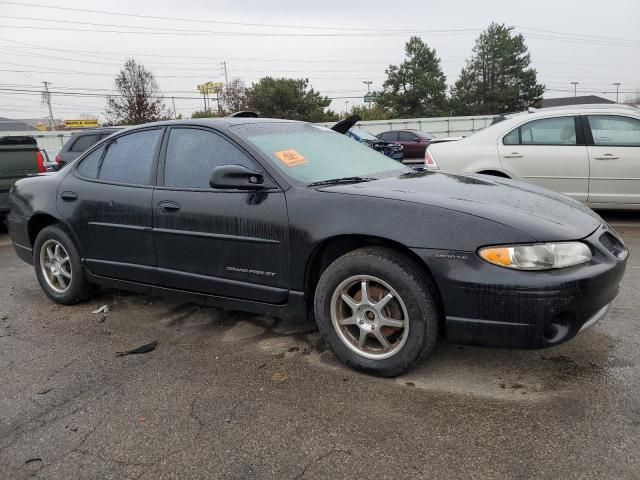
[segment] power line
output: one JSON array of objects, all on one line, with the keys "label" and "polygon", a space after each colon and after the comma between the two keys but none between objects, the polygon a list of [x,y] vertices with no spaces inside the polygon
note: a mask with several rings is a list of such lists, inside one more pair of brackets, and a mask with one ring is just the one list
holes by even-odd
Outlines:
[{"label": "power line", "polygon": [[[16,29],[46,30],[101,33],[110,33],[142,35],[207,36],[228,36],[251,37],[279,37],[283,38],[300,37],[369,37],[373,36],[382,37],[405,37],[410,34],[449,35],[463,34],[463,35],[480,33],[482,31],[477,29],[465,31],[465,29],[444,31],[427,31],[387,33],[380,32],[376,33],[306,33],[246,32],[220,31],[198,31],[150,27],[100,24],[85,22],[59,21],[63,23],[74,23],[95,26],[120,28],[120,30],[85,28],[78,28],[47,26],[17,25],[0,25],[0,27]],[[47,19],[47,24],[57,21],[55,20]],[[134,30],[121,30],[123,28],[136,29]]]},{"label": "power line", "polygon": [[[49,9],[106,15],[161,20],[210,24],[216,24],[270,28],[280,28],[302,30],[358,31],[363,32],[403,34],[408,35],[411,28],[399,29],[389,29],[354,27],[320,26],[240,22],[197,18],[169,17],[123,12],[55,6],[43,4],[5,1],[1,0],[0,4],[28,7],[36,7],[40,9]],[[514,26],[518,29],[535,32],[542,34],[606,41],[638,42],[634,40],[596,35],[589,35],[540,29],[523,26]],[[425,31],[415,27],[415,31],[432,32],[468,31],[472,29],[431,30]]]},{"label": "power line", "polygon": [[[397,63],[397,60],[370,60],[366,61],[360,60],[322,59],[260,58],[234,57],[211,57],[199,55],[184,55],[186,54],[175,55],[151,53],[106,51],[102,50],[101,55],[114,55],[120,57],[154,57],[184,59],[191,59],[219,61],[224,60],[236,62],[271,62],[294,63],[337,63],[360,64],[383,64],[387,65]],[[95,51],[79,50],[72,50],[48,47],[0,37],[0,40],[11,43],[26,46],[14,48],[28,48],[32,49],[62,52],[85,57],[102,59],[112,61],[116,59],[95,55]],[[577,63],[573,62],[536,60],[532,63],[537,64],[584,66],[601,67],[628,67],[635,68],[640,67],[640,64],[627,63],[623,64],[599,63]],[[441,60],[441,63],[463,65],[466,60],[454,61]],[[156,62],[157,65],[176,65],[176,62],[164,63]],[[192,61],[186,65],[194,65]]]},{"label": "power line", "polygon": [[131,17],[148,19],[190,22],[195,23],[218,24],[243,26],[297,29],[330,30],[369,31],[378,32],[383,32],[406,33],[406,29],[402,30],[397,29],[393,30],[389,29],[372,28],[352,27],[319,26],[274,24],[239,22],[191,18],[177,17],[168,17],[140,14],[110,11],[73,8],[40,4],[24,3],[5,1],[0,1],[0,4],[4,4],[20,6],[27,6],[50,9],[88,13],[94,13],[104,15]]}]

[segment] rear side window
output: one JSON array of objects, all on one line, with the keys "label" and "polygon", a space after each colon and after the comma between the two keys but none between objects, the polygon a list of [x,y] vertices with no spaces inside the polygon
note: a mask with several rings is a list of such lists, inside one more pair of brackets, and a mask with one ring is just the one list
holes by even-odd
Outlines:
[{"label": "rear side window", "polygon": [[78,173],[83,176],[89,178],[97,178],[98,175],[99,163],[105,148],[101,147],[94,151],[84,158],[78,167]]},{"label": "rear side window", "polygon": [[609,115],[599,115],[595,116],[587,116],[593,137],[594,145],[601,146],[640,146],[640,120],[628,117]]},{"label": "rear side window", "polygon": [[153,129],[132,133],[115,139],[107,145],[107,149],[101,164],[98,177],[100,180],[139,185],[145,185],[150,184],[151,169],[162,130],[158,129]]},{"label": "rear side window", "polygon": [[565,117],[550,118],[531,121],[510,132],[503,137],[503,144],[508,145],[577,145],[577,140],[575,124],[575,120],[573,116]]},{"label": "rear side window", "polygon": [[193,128],[175,128],[171,130],[166,152],[165,171],[165,186],[203,188],[210,188],[209,180],[213,171],[216,167],[227,165],[241,165],[254,170],[257,168],[255,164],[247,155],[226,139],[210,131]]},{"label": "rear side window", "polygon": [[95,144],[99,140],[100,136],[97,134],[90,135],[82,135],[77,138],[71,147],[71,152],[83,152],[87,150],[91,146]]},{"label": "rear side window", "polygon": [[506,145],[517,145],[520,143],[519,136],[519,129],[517,128],[508,133],[504,138],[503,136],[503,144]]}]

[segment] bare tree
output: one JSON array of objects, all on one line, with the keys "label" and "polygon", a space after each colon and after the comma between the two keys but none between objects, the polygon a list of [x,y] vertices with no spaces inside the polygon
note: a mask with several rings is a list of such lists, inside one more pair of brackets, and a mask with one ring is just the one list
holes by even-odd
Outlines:
[{"label": "bare tree", "polygon": [[243,81],[238,78],[232,78],[225,86],[220,95],[220,100],[222,108],[226,113],[231,113],[248,109],[247,108],[247,90]]},{"label": "bare tree", "polygon": [[138,63],[132,58],[127,60],[115,80],[115,88],[118,93],[107,98],[106,116],[110,123],[125,125],[134,125],[162,119],[169,116],[163,101],[163,97],[152,73],[147,70],[142,64]]}]

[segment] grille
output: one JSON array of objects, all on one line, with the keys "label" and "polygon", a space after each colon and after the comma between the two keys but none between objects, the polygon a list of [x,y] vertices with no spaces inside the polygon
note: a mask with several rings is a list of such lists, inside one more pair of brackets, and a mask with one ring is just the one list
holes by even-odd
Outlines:
[{"label": "grille", "polygon": [[609,232],[604,232],[599,238],[602,245],[608,250],[615,255],[621,252],[624,248],[622,244],[614,235]]}]

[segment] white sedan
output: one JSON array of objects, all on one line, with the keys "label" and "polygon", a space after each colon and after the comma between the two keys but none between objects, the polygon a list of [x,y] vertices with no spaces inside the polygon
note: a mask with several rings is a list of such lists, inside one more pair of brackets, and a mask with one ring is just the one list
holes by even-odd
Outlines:
[{"label": "white sedan", "polygon": [[595,208],[640,209],[640,108],[620,105],[577,105],[570,107],[554,107],[514,115],[475,134],[457,141],[430,144],[425,154],[425,168],[432,169],[456,170],[502,176],[542,186],[568,195]]}]

